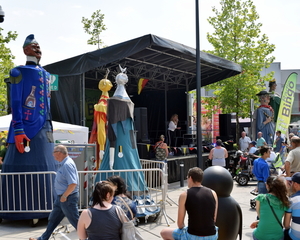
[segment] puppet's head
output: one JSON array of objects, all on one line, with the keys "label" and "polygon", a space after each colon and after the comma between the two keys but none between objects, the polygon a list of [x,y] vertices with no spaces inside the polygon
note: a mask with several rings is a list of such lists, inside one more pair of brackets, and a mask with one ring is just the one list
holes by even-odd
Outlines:
[{"label": "puppet's head", "polygon": [[106,92],[110,91],[110,90],[112,87],[113,86],[110,80],[107,79],[109,72],[110,72],[109,69],[107,69],[105,77],[99,82],[98,87],[101,91]]},{"label": "puppet's head", "polygon": [[119,73],[116,77],[116,83],[119,85],[125,85],[128,81],[128,77],[126,73],[125,73],[127,68],[125,68],[123,69],[119,64],[119,67],[121,71],[121,73]]},{"label": "puppet's head", "polygon": [[40,47],[38,43],[35,39],[33,34],[29,34],[31,35],[27,36],[24,42],[23,47],[24,54],[27,56],[34,57],[38,60],[40,60],[42,55],[42,53]]}]

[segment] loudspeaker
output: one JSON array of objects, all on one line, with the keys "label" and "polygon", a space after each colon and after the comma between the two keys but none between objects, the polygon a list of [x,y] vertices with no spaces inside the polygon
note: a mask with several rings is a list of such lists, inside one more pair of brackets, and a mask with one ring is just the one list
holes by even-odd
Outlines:
[{"label": "loudspeaker", "polygon": [[152,150],[151,148],[150,148],[148,153],[147,146],[146,144],[139,144],[138,142],[137,147],[139,155],[139,158],[142,159],[150,159],[151,155],[150,157],[150,154]]},{"label": "loudspeaker", "polygon": [[136,138],[137,138],[137,142],[147,143],[151,142],[150,141],[148,137],[148,127],[147,108],[146,108],[140,107],[142,108],[135,108],[134,111],[134,120],[135,130],[137,131]]},{"label": "loudspeaker", "polygon": [[227,136],[231,135],[231,114],[219,114],[219,130],[220,136]]}]

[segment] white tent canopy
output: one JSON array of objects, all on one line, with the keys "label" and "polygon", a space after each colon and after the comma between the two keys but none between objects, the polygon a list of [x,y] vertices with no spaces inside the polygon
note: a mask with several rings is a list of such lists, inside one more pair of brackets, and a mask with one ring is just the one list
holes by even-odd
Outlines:
[{"label": "white tent canopy", "polygon": [[[53,133],[54,141],[61,141],[63,140],[68,141],[72,141],[69,143],[73,143],[84,144],[88,143],[88,127],[81,126],[77,125],[69,124],[53,121],[52,120],[53,128]],[[8,131],[12,117],[11,113],[10,115],[2,116],[0,118],[0,131]]]}]

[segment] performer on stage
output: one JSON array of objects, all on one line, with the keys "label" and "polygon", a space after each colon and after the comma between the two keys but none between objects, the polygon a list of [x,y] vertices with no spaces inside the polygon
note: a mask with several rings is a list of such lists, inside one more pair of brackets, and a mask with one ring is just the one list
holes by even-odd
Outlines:
[{"label": "performer on stage", "polygon": [[254,121],[256,121],[256,134],[255,138],[257,138],[257,134],[258,132],[262,132],[267,144],[271,144],[272,145],[274,141],[275,130],[274,117],[274,112],[273,108],[269,105],[270,99],[268,92],[264,91],[262,91],[256,95],[259,97],[260,105],[256,110],[255,114],[253,115],[255,116]]},{"label": "performer on stage", "polygon": [[[12,110],[12,118],[7,141],[9,144],[2,170],[3,173],[12,172],[28,172],[51,171],[55,171],[57,166],[53,157],[52,152],[54,148],[53,133],[50,111],[50,74],[43,69],[39,64],[42,54],[40,47],[33,34],[31,34],[25,40],[23,47],[24,53],[27,57],[26,65],[16,67],[10,71],[10,95],[11,99],[10,102]],[[38,202],[38,197],[45,194],[52,199],[52,193],[45,193],[44,189],[49,182],[44,182],[45,186],[42,186],[30,189],[23,189],[22,186],[14,186],[14,191],[28,191],[28,194],[33,193],[29,191],[36,191],[33,195],[34,199],[25,199],[26,195],[21,194],[24,199],[21,204],[22,205],[29,201]],[[31,219],[48,217],[49,213],[11,213],[9,214],[1,213],[0,218],[21,219]],[[10,196],[4,196],[5,200],[9,199],[8,202],[11,207],[14,201],[14,193]],[[26,197],[31,198],[31,194]],[[48,200],[46,204],[51,204]]]}]

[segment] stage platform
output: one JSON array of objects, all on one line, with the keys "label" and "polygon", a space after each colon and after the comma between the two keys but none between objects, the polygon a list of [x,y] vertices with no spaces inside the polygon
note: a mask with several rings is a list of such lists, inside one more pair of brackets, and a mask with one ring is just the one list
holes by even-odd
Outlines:
[{"label": "stage platform", "polygon": [[[167,160],[168,162],[168,183],[171,183],[180,181],[180,165],[183,164],[183,170],[184,178],[185,180],[189,169],[197,166],[197,154],[187,154],[189,155],[175,156],[169,156]],[[203,153],[202,158],[203,156],[203,160],[205,163],[206,169],[209,165],[207,163],[208,157],[208,153]],[[155,158],[151,158],[151,160],[155,160]],[[146,159],[144,160],[148,160],[150,159]]]}]

